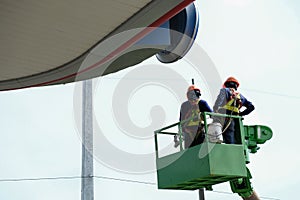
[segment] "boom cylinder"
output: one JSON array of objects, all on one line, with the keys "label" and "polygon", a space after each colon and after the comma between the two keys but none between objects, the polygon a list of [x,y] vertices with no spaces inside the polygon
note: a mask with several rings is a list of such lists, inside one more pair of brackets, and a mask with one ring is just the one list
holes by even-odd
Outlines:
[{"label": "boom cylinder", "polygon": [[243,200],[260,200],[260,199],[256,193],[257,192],[253,191],[252,195],[248,197],[244,197]]}]

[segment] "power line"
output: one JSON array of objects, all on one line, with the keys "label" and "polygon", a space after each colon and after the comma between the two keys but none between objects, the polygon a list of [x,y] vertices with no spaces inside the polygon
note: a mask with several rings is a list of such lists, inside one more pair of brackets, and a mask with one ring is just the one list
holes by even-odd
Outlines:
[{"label": "power line", "polygon": [[[50,177],[46,177],[28,178],[16,178],[0,179],[0,182],[17,182],[34,181],[38,181],[57,180],[69,180],[76,179],[91,178],[91,177],[99,179],[105,179],[109,180],[118,181],[124,182],[141,184],[150,185],[156,185],[156,183],[152,182],[141,181],[128,179],[117,178],[104,176],[100,176],[96,175],[97,176],[85,176],[87,177],[81,176],[66,176]],[[208,192],[220,193],[230,195],[234,195],[233,193],[222,191],[213,190]],[[270,197],[266,197],[260,196],[261,199],[274,200],[279,200],[281,199]]]},{"label": "power line", "polygon": [[[146,78],[129,78],[111,77],[102,77],[102,80],[119,80],[136,81],[144,80],[147,81],[174,81],[178,82],[179,81],[187,82],[191,81],[189,79],[185,79],[169,78],[150,78],[152,77]],[[272,92],[261,90],[253,89],[243,88],[243,90],[252,92],[264,94],[268,95],[279,96],[294,99],[300,99],[300,96],[296,96],[287,94]]]},{"label": "power line", "polygon": [[110,177],[98,176],[93,176],[96,178],[103,179],[107,179],[111,180],[120,181],[134,183],[144,184],[151,185],[156,185],[156,183],[152,182],[139,181],[135,180],[126,179],[114,178]]},{"label": "power line", "polygon": [[[233,195],[233,193],[222,191],[218,191],[214,190],[209,192],[221,193],[224,194]],[[258,198],[262,199],[275,200],[279,200],[281,199],[270,197],[265,197],[261,196]]]},{"label": "power line", "polygon": [[290,98],[296,99],[300,99],[300,96],[295,96],[286,94],[271,92],[260,90],[252,89],[248,89],[244,88],[242,89],[248,91],[252,92],[261,93],[269,95],[278,96]]},{"label": "power line", "polygon": [[66,176],[50,177],[46,177],[28,178],[16,178],[0,179],[0,182],[17,182],[32,181],[36,181],[53,180],[65,180],[78,179],[91,178],[106,179],[110,180],[128,182],[135,183],[152,185],[156,185],[156,183],[152,182],[147,182],[134,180],[117,178],[101,176],[97,176]]},{"label": "power line", "polygon": [[87,178],[91,178],[89,177],[73,176],[62,176],[60,177],[46,177],[30,178],[12,178],[4,179],[0,179],[0,182],[18,182],[31,181],[35,181],[52,180],[61,180],[76,179]]},{"label": "power line", "polygon": [[281,199],[269,197],[261,197],[263,196],[259,197],[263,199],[274,200],[279,200]]}]

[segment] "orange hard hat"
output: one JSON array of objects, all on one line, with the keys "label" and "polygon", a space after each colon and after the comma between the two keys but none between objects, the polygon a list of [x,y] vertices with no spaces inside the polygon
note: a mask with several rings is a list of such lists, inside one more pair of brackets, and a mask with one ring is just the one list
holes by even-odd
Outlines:
[{"label": "orange hard hat", "polygon": [[227,78],[227,79],[224,83],[224,87],[227,83],[232,82],[236,83],[236,84],[238,88],[240,84],[239,83],[237,79],[233,77],[231,77]]},{"label": "orange hard hat", "polygon": [[188,87],[187,92],[196,90],[200,91],[200,89],[193,85],[192,85]]},{"label": "orange hard hat", "polygon": [[198,88],[193,85],[192,85],[188,87],[187,94],[187,98],[190,99],[197,99],[201,96],[201,92],[199,88]]}]

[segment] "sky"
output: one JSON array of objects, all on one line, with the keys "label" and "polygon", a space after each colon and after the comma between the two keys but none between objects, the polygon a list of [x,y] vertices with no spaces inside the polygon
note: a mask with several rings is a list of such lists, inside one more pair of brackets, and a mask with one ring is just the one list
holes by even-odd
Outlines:
[{"label": "sky", "polygon": [[[277,0],[204,0],[195,2],[200,14],[199,31],[194,45],[185,58],[173,64],[163,65],[153,57],[140,64],[117,73],[93,80],[94,90],[93,102],[95,141],[95,152],[94,169],[95,199],[174,199],[198,199],[197,191],[157,190],[155,169],[153,160],[154,152],[153,130],[177,122],[180,104],[185,98],[185,92],[191,78],[195,78],[195,84],[201,88],[203,98],[212,106],[215,99],[216,92],[213,85],[220,85],[229,76],[235,76],[240,82],[239,91],[255,105],[255,111],[245,118],[244,124],[260,124],[270,126],[273,131],[273,138],[265,143],[256,154],[251,154],[249,167],[253,177],[252,181],[254,189],[262,199],[278,199],[283,200],[296,199],[298,195],[297,190],[300,184],[298,149],[300,138],[297,129],[300,97],[298,93],[300,82],[298,75],[300,60],[297,54],[300,50],[300,3],[294,0],[281,1]],[[81,181],[79,177],[81,173],[81,124],[80,120],[81,108],[81,83],[70,84],[1,92],[0,97],[1,112],[0,119],[1,138],[0,143],[0,199],[15,200],[80,199]],[[241,199],[238,195],[232,194],[228,182],[214,186],[214,191],[206,191],[205,195],[208,200],[225,199]],[[39,180],[26,180],[32,178],[50,178],[55,179]],[[167,139],[164,148],[173,143]]]}]

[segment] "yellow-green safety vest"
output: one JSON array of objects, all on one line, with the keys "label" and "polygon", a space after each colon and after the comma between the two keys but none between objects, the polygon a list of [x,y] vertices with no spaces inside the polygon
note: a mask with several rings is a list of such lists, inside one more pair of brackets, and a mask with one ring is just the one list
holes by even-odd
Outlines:
[{"label": "yellow-green safety vest", "polygon": [[[222,107],[222,108],[232,111],[236,113],[239,113],[239,106],[241,106],[235,102],[235,101],[242,99],[240,98],[240,94],[236,94],[238,95],[236,97],[231,99],[231,100],[227,102],[227,104]],[[236,104],[237,105],[232,105],[234,104],[234,101]]]},{"label": "yellow-green safety vest", "polygon": [[191,117],[193,118],[187,122],[186,126],[199,126],[200,122],[200,118],[199,120],[198,118],[200,111],[199,109],[195,110],[194,108],[192,111]]}]

